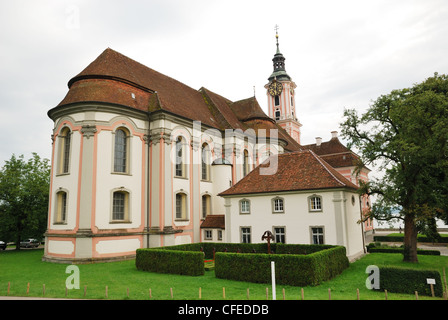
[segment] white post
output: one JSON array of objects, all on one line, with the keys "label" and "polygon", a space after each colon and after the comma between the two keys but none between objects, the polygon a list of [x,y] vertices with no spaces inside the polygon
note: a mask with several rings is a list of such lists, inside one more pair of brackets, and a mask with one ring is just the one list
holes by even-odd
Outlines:
[{"label": "white post", "polygon": [[271,269],[272,285],[272,299],[275,300],[276,300],[276,295],[275,272],[275,262],[273,261],[271,261]]}]

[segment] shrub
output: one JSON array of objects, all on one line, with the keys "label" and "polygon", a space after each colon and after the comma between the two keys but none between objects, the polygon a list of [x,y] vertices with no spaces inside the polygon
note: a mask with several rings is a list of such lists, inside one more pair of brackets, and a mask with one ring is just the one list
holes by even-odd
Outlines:
[{"label": "shrub", "polygon": [[431,292],[430,285],[426,283],[428,278],[435,279],[434,291],[435,295],[441,297],[443,294],[443,290],[440,273],[435,270],[423,270],[395,267],[380,267],[380,290],[387,290],[390,292],[412,294],[417,291],[419,295],[427,295],[431,296]]},{"label": "shrub", "polygon": [[[377,242],[375,243],[370,243],[367,247],[367,251],[370,253],[403,253],[404,248],[403,247],[403,246],[398,247],[394,246],[390,246],[386,244],[381,244]],[[417,249],[417,254],[422,255],[441,255],[440,251],[436,250]]]},{"label": "shrub", "polygon": [[267,254],[267,243],[253,244],[229,243],[194,243],[157,248],[137,249],[136,262],[137,269],[147,271],[188,275],[204,275],[204,259],[211,259],[215,251],[215,276],[221,278],[252,282],[267,283],[271,281],[271,261],[275,261],[276,267],[276,280],[280,284],[297,285],[295,286],[317,285],[323,281],[328,280],[341,273],[349,264],[345,247],[324,245],[303,245],[271,244],[271,250],[279,252],[275,254]]},{"label": "shrub", "polygon": [[299,286],[317,285],[324,281],[328,280],[341,273],[349,264],[346,254],[345,247],[331,246],[320,246],[320,251],[317,250],[319,246],[313,247],[304,245],[299,248],[294,245],[283,245],[277,244],[278,252],[287,250],[287,252],[314,251],[314,253],[306,254],[245,254],[225,253],[217,252],[215,258],[215,273],[216,277],[221,278],[260,283],[269,283],[271,280],[271,261],[275,261],[276,281],[280,284]]},{"label": "shrub", "polygon": [[[389,242],[403,242],[404,240],[404,235],[391,235],[387,236],[375,236],[373,237],[374,241]],[[444,243],[448,243],[448,237],[440,237],[439,239],[435,240],[432,238],[423,235],[419,235],[417,239],[418,242],[433,243],[433,242]]]},{"label": "shrub", "polygon": [[184,275],[196,276],[204,274],[204,262],[203,260],[204,256],[202,252],[159,249],[137,249],[136,254],[136,266],[138,270],[163,273],[170,273]]}]

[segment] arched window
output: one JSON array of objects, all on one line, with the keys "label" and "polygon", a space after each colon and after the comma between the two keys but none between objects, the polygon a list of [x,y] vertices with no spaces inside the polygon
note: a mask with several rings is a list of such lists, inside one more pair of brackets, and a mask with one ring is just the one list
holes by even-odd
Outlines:
[{"label": "arched window", "polygon": [[175,195],[175,199],[176,219],[181,220],[186,220],[187,218],[187,198],[186,194],[182,193],[178,193]]},{"label": "arched window", "polygon": [[175,176],[180,177],[185,177],[184,162],[185,153],[184,146],[184,142],[183,137],[179,136],[176,141],[175,147],[176,149],[175,173]]},{"label": "arched window", "polygon": [[128,153],[129,155],[128,148],[128,139],[129,135],[125,129],[119,129],[115,131],[114,152],[114,172],[123,173],[128,173]]},{"label": "arched window", "polygon": [[67,216],[67,193],[63,191],[59,191],[56,195],[56,208],[55,223],[59,224],[64,223],[66,222]]},{"label": "arched window", "polygon": [[211,196],[209,195],[203,195],[202,198],[202,218],[205,219],[207,215],[209,215],[211,212]]},{"label": "arched window", "polygon": [[249,163],[249,154],[247,150],[244,150],[243,155],[243,177],[247,175],[248,174],[250,170]]},{"label": "arched window", "polygon": [[208,144],[204,143],[202,146],[201,165],[201,174],[202,180],[210,180],[210,149]]},{"label": "arched window", "polygon": [[59,173],[62,174],[69,173],[70,163],[71,136],[71,132],[69,128],[65,126],[65,128],[61,130],[61,132],[59,136],[61,139],[60,138],[59,151]]},{"label": "arched window", "polygon": [[129,221],[130,219],[129,208],[129,193],[125,191],[116,191],[113,193],[112,214],[112,220],[115,221]]}]

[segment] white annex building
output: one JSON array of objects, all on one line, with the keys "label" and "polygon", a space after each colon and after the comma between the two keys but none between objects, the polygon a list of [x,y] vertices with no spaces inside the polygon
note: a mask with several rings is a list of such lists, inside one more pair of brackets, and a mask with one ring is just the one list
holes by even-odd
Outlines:
[{"label": "white annex building", "polygon": [[345,245],[349,257],[363,252],[363,235],[371,229],[371,222],[358,223],[368,206],[368,199],[356,195],[357,179],[368,179],[368,168],[357,178],[352,175],[357,156],[340,143],[335,132],[328,143],[317,138],[316,144],[304,146],[300,144],[300,123],[297,117],[295,98],[295,84],[285,70],[285,59],[279,50],[277,36],[277,50],[273,59],[274,70],[266,85],[269,115],[265,114],[254,97],[234,102],[204,88],[196,90],[108,48],[82,71],[68,82],[68,93],[57,106],[48,111],[48,116],[54,121],[49,211],[44,260],[56,262],[87,262],[134,258],[136,249],[206,241],[225,242],[261,242],[263,231],[270,230],[275,236],[275,241],[290,243],[319,243]]}]

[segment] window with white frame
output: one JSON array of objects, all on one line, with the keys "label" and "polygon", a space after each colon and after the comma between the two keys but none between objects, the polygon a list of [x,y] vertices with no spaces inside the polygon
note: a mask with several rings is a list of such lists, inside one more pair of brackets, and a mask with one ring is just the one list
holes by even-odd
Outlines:
[{"label": "window with white frame", "polygon": [[311,227],[312,244],[324,244],[324,228],[322,227]]},{"label": "window with white frame", "polygon": [[246,199],[242,199],[241,201],[240,199],[240,214],[250,214],[250,201]]},{"label": "window with white frame", "polygon": [[204,234],[204,239],[207,240],[212,240],[213,236],[213,234],[212,230],[204,230],[205,236]]},{"label": "window with white frame", "polygon": [[249,227],[241,227],[241,243],[251,243],[251,228]]},{"label": "window with white frame", "polygon": [[286,243],[285,234],[285,227],[274,227],[274,232],[275,242],[278,243]]},{"label": "window with white frame", "polygon": [[308,198],[309,202],[309,211],[322,211],[322,197],[317,195],[313,195]]},{"label": "window with white frame", "polygon": [[284,213],[284,199],[279,197],[275,197],[277,198],[272,199],[272,204],[274,214],[275,213]]}]

